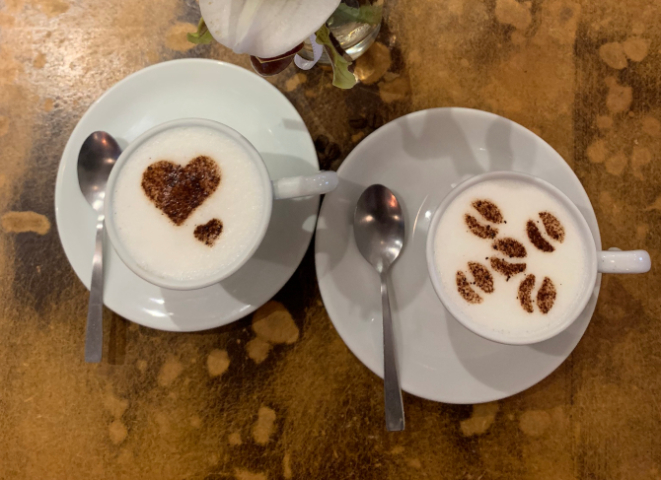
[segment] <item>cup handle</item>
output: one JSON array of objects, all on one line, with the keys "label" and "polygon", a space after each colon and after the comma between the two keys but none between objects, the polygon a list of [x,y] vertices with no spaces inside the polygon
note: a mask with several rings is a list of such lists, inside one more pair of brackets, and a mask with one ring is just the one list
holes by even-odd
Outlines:
[{"label": "cup handle", "polygon": [[621,251],[618,249],[610,249],[612,250],[598,252],[598,271],[602,273],[618,273],[622,274],[645,273],[651,269],[651,260],[648,252],[644,250]]},{"label": "cup handle", "polygon": [[285,199],[325,194],[334,190],[337,186],[339,182],[337,174],[331,171],[323,171],[316,174],[307,176],[288,177],[273,181],[273,190],[275,199]]}]

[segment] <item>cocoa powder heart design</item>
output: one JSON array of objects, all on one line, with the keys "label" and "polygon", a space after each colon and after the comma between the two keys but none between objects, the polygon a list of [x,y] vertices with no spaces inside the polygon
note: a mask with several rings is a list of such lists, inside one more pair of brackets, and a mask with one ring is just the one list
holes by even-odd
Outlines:
[{"label": "cocoa powder heart design", "polygon": [[221,173],[216,161],[206,156],[198,156],[183,167],[166,160],[159,161],[149,166],[143,173],[141,185],[145,194],[155,205],[177,225],[181,225],[219,186],[221,179]]},{"label": "cocoa powder heart design", "polygon": [[206,245],[212,247],[222,232],[224,227],[222,221],[216,218],[214,218],[205,224],[197,226],[194,231],[194,235],[196,239],[197,239]]}]

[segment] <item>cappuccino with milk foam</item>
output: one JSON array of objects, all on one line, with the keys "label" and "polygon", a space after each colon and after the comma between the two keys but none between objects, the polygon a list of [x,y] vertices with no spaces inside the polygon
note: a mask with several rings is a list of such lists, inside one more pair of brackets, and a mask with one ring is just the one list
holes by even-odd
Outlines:
[{"label": "cappuccino with milk foam", "polygon": [[260,231],[268,204],[261,174],[252,157],[238,141],[218,130],[200,126],[183,126],[163,131],[148,139],[134,151],[124,165],[115,184],[111,211],[118,235],[126,250],[141,268],[161,278],[184,281],[201,279],[230,271],[243,261]]},{"label": "cappuccino with milk foam", "polygon": [[548,192],[529,182],[500,178],[475,184],[459,194],[443,213],[434,236],[434,263],[443,288],[454,307],[473,321],[497,332],[523,337],[544,331],[563,321],[582,299],[586,284],[589,280],[590,254],[574,218],[564,205]]}]

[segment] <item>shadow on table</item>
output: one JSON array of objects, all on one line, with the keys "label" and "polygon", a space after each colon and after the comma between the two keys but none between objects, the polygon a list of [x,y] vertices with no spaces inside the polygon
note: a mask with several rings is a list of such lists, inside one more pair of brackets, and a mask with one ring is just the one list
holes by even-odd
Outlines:
[{"label": "shadow on table", "polygon": [[106,311],[106,318],[110,317],[110,326],[108,338],[107,361],[109,365],[125,365],[127,338],[127,333],[128,321],[115,313]]}]

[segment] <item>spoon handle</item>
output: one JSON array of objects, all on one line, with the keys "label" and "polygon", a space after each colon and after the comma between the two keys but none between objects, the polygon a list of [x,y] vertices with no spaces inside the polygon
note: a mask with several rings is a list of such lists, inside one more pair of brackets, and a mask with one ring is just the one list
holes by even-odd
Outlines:
[{"label": "spoon handle", "polygon": [[386,426],[388,431],[400,431],[404,430],[405,424],[404,411],[396,361],[394,338],[387,282],[387,270],[381,273],[381,290],[383,322],[384,360],[384,385]]},{"label": "spoon handle", "polygon": [[104,216],[99,216],[96,227],[96,239],[89,299],[87,319],[85,347],[85,361],[88,363],[96,363],[100,362],[102,357],[103,337],[103,253]]}]

